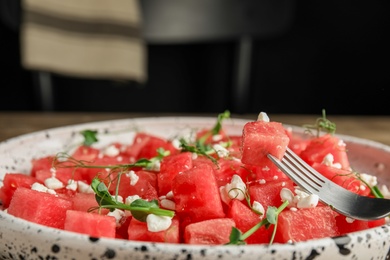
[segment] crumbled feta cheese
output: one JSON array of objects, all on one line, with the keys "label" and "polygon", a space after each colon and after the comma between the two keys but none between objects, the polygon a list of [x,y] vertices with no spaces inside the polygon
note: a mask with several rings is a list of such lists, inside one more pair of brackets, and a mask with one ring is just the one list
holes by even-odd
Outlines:
[{"label": "crumbled feta cheese", "polygon": [[260,217],[262,218],[263,216],[264,218],[265,210],[262,204],[257,201],[254,201],[252,205],[252,208],[261,214]]},{"label": "crumbled feta cheese", "polygon": [[368,184],[368,186],[372,187],[377,185],[378,184],[377,179],[377,177],[375,176],[364,173],[360,173],[359,176],[363,181],[364,182]]},{"label": "crumbled feta cheese", "polygon": [[297,207],[300,208],[313,208],[317,206],[319,201],[319,199],[318,195],[312,194],[310,194],[310,195],[302,197],[301,197],[297,203]]},{"label": "crumbled feta cheese", "polygon": [[32,184],[31,189],[34,190],[41,192],[43,192],[55,195],[57,193],[52,189],[47,188],[45,185],[44,185],[37,182],[36,182]]},{"label": "crumbled feta cheese", "polygon": [[170,191],[166,194],[166,198],[169,199],[173,199],[174,195],[173,197],[173,193],[174,192]]},{"label": "crumbled feta cheese", "polygon": [[54,177],[49,177],[51,178],[47,178],[44,182],[45,186],[50,189],[57,190],[55,189],[60,189],[64,187],[64,184],[58,179]]},{"label": "crumbled feta cheese", "polygon": [[131,195],[133,196],[128,196],[125,200],[125,204],[129,205],[133,202],[138,199],[140,199],[142,198],[138,195]]},{"label": "crumbled feta cheese", "polygon": [[225,185],[225,190],[227,193],[229,198],[232,199],[236,199],[241,200],[245,199],[246,184],[244,183],[239,175],[234,174],[232,177],[231,182]]},{"label": "crumbled feta cheese", "polygon": [[330,153],[329,153],[323,158],[322,163],[323,165],[324,163],[324,165],[336,168],[341,169],[342,167],[340,163],[334,163],[334,156]]},{"label": "crumbled feta cheese", "polygon": [[78,188],[78,192],[83,193],[94,193],[94,192],[91,186],[86,183],[82,181],[77,181]]},{"label": "crumbled feta cheese", "polygon": [[78,186],[76,181],[72,180],[69,180],[67,185],[66,188],[66,189],[74,191],[76,191]]},{"label": "crumbled feta cheese", "polygon": [[111,197],[118,202],[123,203],[124,201],[122,196],[118,195],[117,196],[113,195]]},{"label": "crumbled feta cheese", "polygon": [[167,199],[162,199],[160,202],[160,204],[163,208],[171,210],[175,210],[175,202],[171,200]]},{"label": "crumbled feta cheese", "polygon": [[133,170],[131,170],[125,175],[130,178],[130,185],[132,186],[136,185],[137,181],[138,183],[139,177]]},{"label": "crumbled feta cheese", "polygon": [[280,196],[282,201],[285,202],[283,201],[288,201],[290,206],[291,204],[292,206],[292,204],[294,200],[294,195],[292,191],[290,189],[286,188],[282,188],[280,192]]},{"label": "crumbled feta cheese", "polygon": [[111,157],[114,157],[119,155],[120,154],[120,150],[114,145],[110,145],[104,149],[104,155]]},{"label": "crumbled feta cheese", "polygon": [[114,217],[116,221],[116,225],[119,226],[120,224],[120,220],[125,216],[125,212],[123,210],[115,209],[114,210],[109,212],[107,215],[110,216]]},{"label": "crumbled feta cheese", "polygon": [[282,201],[288,201],[289,203],[288,207],[293,208],[291,207],[302,208],[312,208],[317,206],[319,201],[319,197],[318,196],[313,194],[309,194],[303,191],[298,188],[295,189],[295,196],[294,194],[290,189],[286,188],[282,188],[280,192],[280,196]]},{"label": "crumbled feta cheese", "polygon": [[221,141],[223,137],[222,135],[218,134],[212,136],[212,140],[215,142]]},{"label": "crumbled feta cheese", "polygon": [[260,112],[258,116],[257,121],[271,122],[270,121],[270,120],[268,116],[265,112]]},{"label": "crumbled feta cheese", "polygon": [[172,143],[173,146],[177,149],[181,149],[181,143],[179,139],[173,139],[171,143]]},{"label": "crumbled feta cheese", "polygon": [[229,151],[221,145],[219,144],[214,144],[213,147],[214,151],[215,150],[219,157],[224,158],[229,156]]},{"label": "crumbled feta cheese", "polygon": [[146,219],[146,220],[148,231],[153,232],[158,232],[163,231],[167,229],[171,226],[172,222],[172,220],[170,217],[166,216],[158,216],[153,214],[149,214]]},{"label": "crumbled feta cheese", "polygon": [[346,222],[349,223],[353,223],[354,221],[354,219],[349,217],[346,217]]}]

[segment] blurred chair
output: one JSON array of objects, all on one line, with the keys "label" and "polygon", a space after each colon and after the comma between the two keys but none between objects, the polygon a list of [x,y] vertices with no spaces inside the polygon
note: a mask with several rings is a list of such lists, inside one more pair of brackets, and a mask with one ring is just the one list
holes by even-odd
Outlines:
[{"label": "blurred chair", "polygon": [[[246,111],[248,107],[248,98],[250,94],[251,64],[251,59],[254,39],[265,39],[278,36],[286,32],[291,26],[294,16],[295,1],[286,0],[139,0],[142,14],[142,33],[147,44],[160,44],[164,45],[196,43],[210,43],[236,40],[237,46],[232,71],[231,79],[233,87],[226,86],[227,91],[232,91],[229,95],[229,107],[232,112],[241,113]],[[43,71],[34,74],[39,98],[41,103],[42,110],[53,110],[52,82],[50,73]],[[20,14],[14,14],[20,10],[20,2],[13,0],[2,0],[1,14],[14,25],[19,22]],[[15,15],[7,15],[7,9]]]},{"label": "blurred chair", "polygon": [[251,66],[251,57],[254,38],[265,39],[283,34],[290,28],[294,15],[294,1],[284,0],[140,0],[143,14],[143,32],[147,43],[158,44],[171,44],[213,42],[229,40],[237,40],[237,46],[233,68],[233,74],[231,79],[233,83],[229,102],[231,111],[239,113],[247,111],[250,92]]}]

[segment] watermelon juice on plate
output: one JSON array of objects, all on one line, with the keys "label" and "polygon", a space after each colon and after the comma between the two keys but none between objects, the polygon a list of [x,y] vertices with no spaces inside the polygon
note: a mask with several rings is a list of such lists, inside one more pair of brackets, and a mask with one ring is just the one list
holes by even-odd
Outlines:
[{"label": "watermelon juice on plate", "polygon": [[[330,256],[357,257],[356,250],[362,251],[359,256],[366,256],[369,248],[375,248],[378,256],[386,255],[389,247],[384,239],[388,233],[386,219],[374,221],[353,220],[341,215],[322,203],[319,198],[301,190],[266,157],[267,152],[281,159],[287,145],[319,171],[343,187],[363,195],[372,196],[371,190],[375,187],[383,195],[387,195],[387,177],[364,158],[362,151],[367,148],[383,154],[378,159],[389,157],[389,147],[348,137],[338,136],[328,128],[306,134],[305,129],[271,121],[265,113],[260,113],[257,120],[232,119],[227,111],[216,118],[150,118],[106,121],[47,130],[12,139],[0,145],[2,186],[0,192],[3,209],[0,220],[2,226],[0,254],[5,258],[23,255],[27,258],[38,258],[43,256],[100,258],[139,259],[146,257],[175,258],[201,257],[205,259],[240,257],[244,259],[254,259],[252,254],[265,255],[277,259],[294,255],[324,257]],[[370,241],[361,241],[360,236],[370,234]],[[330,123],[323,115],[322,122]]]}]

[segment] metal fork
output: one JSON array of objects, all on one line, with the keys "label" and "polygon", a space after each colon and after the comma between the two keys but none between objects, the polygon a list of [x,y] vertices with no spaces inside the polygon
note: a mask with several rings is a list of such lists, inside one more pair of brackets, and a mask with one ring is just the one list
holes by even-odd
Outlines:
[{"label": "metal fork", "polygon": [[291,149],[287,148],[284,156],[281,161],[268,153],[268,158],[281,170],[295,182],[296,184],[309,193],[318,195],[320,200],[324,203],[332,207],[336,211],[350,218],[364,220],[373,220],[383,218],[390,215],[390,199],[372,198],[356,194],[338,185],[325,177],[310,166],[297,155]]}]

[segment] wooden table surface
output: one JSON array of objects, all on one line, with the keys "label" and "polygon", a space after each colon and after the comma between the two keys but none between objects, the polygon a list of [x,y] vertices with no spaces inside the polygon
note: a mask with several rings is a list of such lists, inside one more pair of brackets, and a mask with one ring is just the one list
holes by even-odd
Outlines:
[{"label": "wooden table surface", "polygon": [[[3,112],[0,112],[0,141],[23,134],[46,129],[74,124],[98,121],[106,120],[130,118],[140,117],[161,116],[172,116],[176,115],[181,116],[217,116],[217,114],[198,114],[142,113],[99,113],[95,112],[91,113],[81,112]],[[364,138],[390,145],[390,116],[328,116],[328,119],[335,123],[337,127],[336,133]],[[313,124],[320,115],[291,115],[269,114],[270,120],[280,122],[286,124],[301,126],[304,124]],[[232,114],[232,118],[244,118],[250,120],[256,120],[257,115],[253,114],[238,115]]]}]

